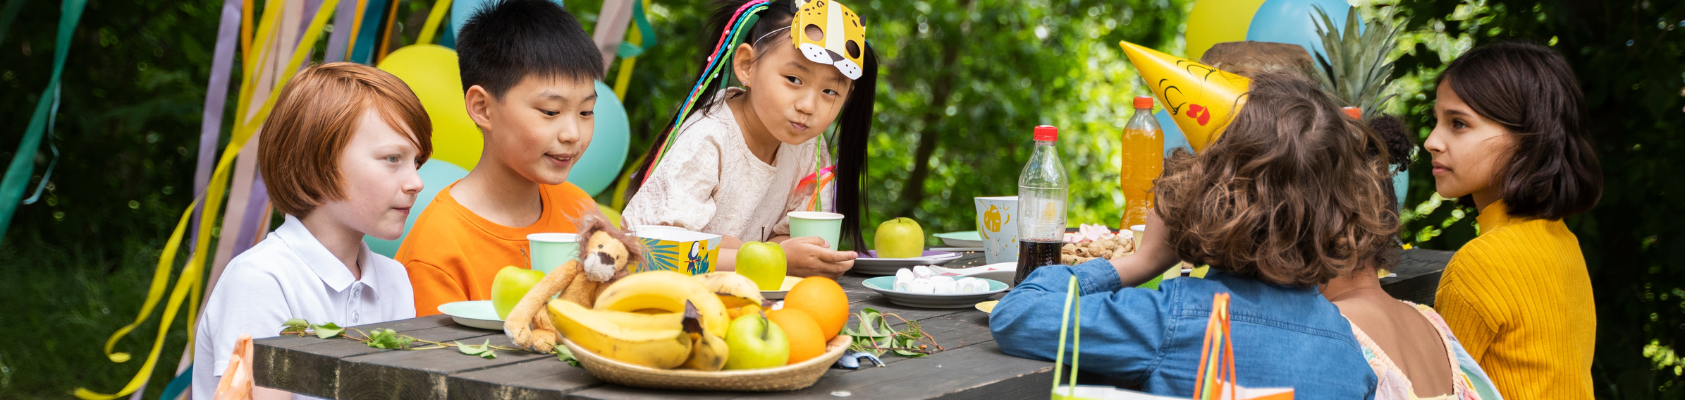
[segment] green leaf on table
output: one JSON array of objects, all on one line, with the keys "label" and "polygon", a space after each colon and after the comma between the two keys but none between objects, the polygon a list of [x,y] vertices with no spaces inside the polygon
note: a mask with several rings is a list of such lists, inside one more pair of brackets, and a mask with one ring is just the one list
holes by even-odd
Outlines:
[{"label": "green leaf on table", "polygon": [[384,349],[408,349],[410,344],[415,339],[407,336],[399,335],[394,331],[390,329],[377,329],[370,331],[368,339],[366,343],[369,347]]},{"label": "green leaf on table", "polygon": [[569,348],[564,346],[556,346],[554,352],[557,355],[559,360],[565,362],[574,367],[582,367],[580,363],[575,357]]},{"label": "green leaf on table", "polygon": [[494,350],[489,344],[489,338],[485,343],[477,346],[464,344],[459,342],[455,342],[458,348],[459,352],[466,355],[477,356],[488,359],[495,359],[496,357]]},{"label": "green leaf on table", "polygon": [[281,334],[297,334],[302,335],[309,329],[310,325],[306,320],[294,318],[296,319],[291,319],[283,323]]},{"label": "green leaf on table", "polygon": [[316,336],[322,339],[326,339],[339,336],[345,329],[331,322],[328,323],[319,325],[311,325],[311,328],[314,332]]}]

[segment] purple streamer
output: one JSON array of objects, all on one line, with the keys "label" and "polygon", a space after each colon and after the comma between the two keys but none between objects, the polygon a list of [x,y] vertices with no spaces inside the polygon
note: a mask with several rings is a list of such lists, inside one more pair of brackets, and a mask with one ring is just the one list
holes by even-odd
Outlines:
[{"label": "purple streamer", "polygon": [[259,229],[267,229],[270,220],[266,218],[269,204],[269,199],[267,195],[266,186],[262,178],[261,171],[254,171],[251,195],[248,198],[242,219],[244,222],[236,236],[231,256],[237,256],[255,245],[255,237]]},{"label": "purple streamer", "polygon": [[351,32],[350,26],[354,23],[357,1],[340,1],[333,22],[333,31],[327,44],[324,62],[331,62],[344,61]]},{"label": "purple streamer", "polygon": [[[194,196],[199,196],[205,193],[216,158],[217,148],[229,86],[234,51],[241,19],[242,2],[238,0],[224,0],[214,52],[214,57],[202,117],[200,143],[194,181]],[[201,223],[200,216],[203,205],[203,201],[193,212],[191,227],[186,242],[190,252],[199,250],[193,248]]]}]

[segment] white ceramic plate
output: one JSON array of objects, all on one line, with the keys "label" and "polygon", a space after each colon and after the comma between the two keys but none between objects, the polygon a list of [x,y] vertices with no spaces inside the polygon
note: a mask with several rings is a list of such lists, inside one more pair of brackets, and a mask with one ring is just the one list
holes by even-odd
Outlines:
[{"label": "white ceramic plate", "polygon": [[438,307],[438,311],[451,316],[454,321],[458,324],[475,328],[502,331],[504,326],[503,320],[499,318],[491,301],[487,300],[480,301],[465,301],[443,304]]},{"label": "white ceramic plate", "polygon": [[761,293],[764,299],[769,300],[782,300],[793,287],[795,285],[800,282],[803,278],[790,276],[786,276],[783,281],[779,290],[762,290]]},{"label": "white ceramic plate", "polygon": [[965,231],[961,232],[951,232],[934,234],[933,236],[941,239],[946,245],[954,247],[971,248],[980,248],[984,247],[983,241],[978,231]]},{"label": "white ceramic plate", "polygon": [[895,277],[891,276],[883,276],[867,279],[862,283],[865,287],[881,293],[893,303],[909,307],[928,308],[970,308],[996,294],[1007,290],[1007,284],[990,279],[983,279],[989,284],[989,290],[982,293],[952,294],[926,294],[897,291],[892,289]]},{"label": "white ceramic plate", "polygon": [[851,271],[862,274],[879,276],[888,275],[894,275],[900,268],[908,268],[918,265],[942,265],[960,258],[960,254],[956,253],[937,251],[925,251],[922,257],[914,258],[876,258],[875,251],[862,252],[861,257],[857,258]]}]

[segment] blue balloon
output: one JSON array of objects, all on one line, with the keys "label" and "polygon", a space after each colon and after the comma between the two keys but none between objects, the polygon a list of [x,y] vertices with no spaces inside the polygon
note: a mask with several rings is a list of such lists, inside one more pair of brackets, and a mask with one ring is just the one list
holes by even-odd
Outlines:
[{"label": "blue balloon", "polygon": [[[450,28],[453,35],[459,35],[461,28],[469,18],[483,6],[493,2],[492,0],[456,0],[451,3],[450,18]],[[556,4],[565,8],[562,0],[551,0]]]},{"label": "blue balloon", "polygon": [[612,185],[623,167],[629,150],[629,119],[623,105],[610,87],[598,80],[596,87],[598,98],[594,107],[594,133],[591,143],[576,165],[570,170],[568,180],[593,197]]},{"label": "blue balloon", "polygon": [[1258,41],[1284,43],[1302,45],[1310,54],[1323,54],[1322,42],[1316,31],[1320,17],[1317,17],[1313,6],[1320,6],[1335,25],[1331,28],[1337,31],[1343,29],[1350,5],[1345,0],[1267,0],[1259,7],[1250,24],[1246,39],[1250,41]]},{"label": "blue balloon", "polygon": [[1192,154],[1193,150],[1187,140],[1180,130],[1165,110],[1161,109],[1155,113],[1155,118],[1160,126],[1164,137],[1164,143],[1163,154],[1168,157],[1173,154],[1173,151],[1178,148],[1183,148]]},{"label": "blue balloon", "polygon": [[365,236],[364,241],[373,252],[389,257],[394,257],[408,231],[414,224],[416,220],[441,190],[467,175],[468,171],[460,167],[445,161],[435,159],[430,160],[417,171],[424,183],[424,187],[418,196],[405,223],[404,235],[396,240],[383,240],[370,236]]}]

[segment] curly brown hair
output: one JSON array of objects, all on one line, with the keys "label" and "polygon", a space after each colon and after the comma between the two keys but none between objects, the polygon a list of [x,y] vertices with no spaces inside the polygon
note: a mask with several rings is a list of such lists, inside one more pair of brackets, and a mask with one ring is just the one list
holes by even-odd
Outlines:
[{"label": "curly brown hair", "polygon": [[[1386,199],[1392,194],[1381,189],[1389,158],[1385,146],[1370,146],[1379,139],[1364,124],[1344,116],[1336,102],[1314,83],[1287,73],[1271,72],[1255,76],[1240,110],[1219,140],[1196,157],[1180,149],[1166,161],[1163,174],[1155,183],[1155,210],[1166,226],[1168,242],[1182,260],[1205,264],[1233,274],[1282,285],[1314,286],[1361,266],[1381,265],[1398,228]],[[1379,150],[1374,158],[1364,153]]]}]

